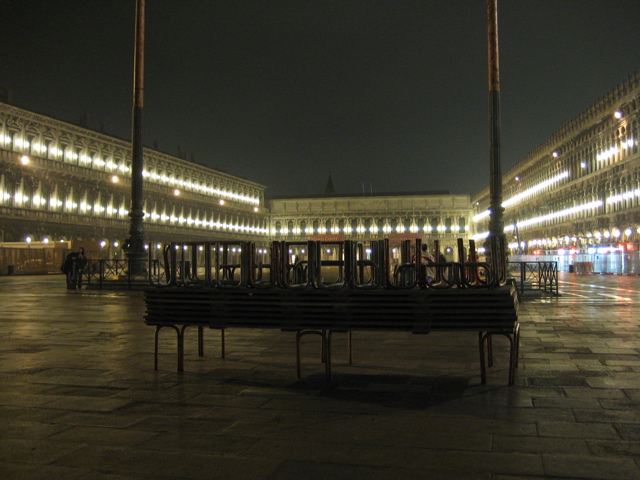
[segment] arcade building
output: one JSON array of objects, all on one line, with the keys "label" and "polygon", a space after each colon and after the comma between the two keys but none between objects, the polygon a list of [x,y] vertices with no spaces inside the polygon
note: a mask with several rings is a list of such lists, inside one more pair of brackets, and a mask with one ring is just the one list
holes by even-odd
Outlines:
[{"label": "arcade building", "polygon": [[[363,195],[336,195],[330,178],[324,194],[284,198],[266,198],[267,187],[155,149],[144,148],[145,237],[149,248],[158,248],[167,241],[240,239],[266,244],[273,239],[300,242],[312,239],[350,239],[366,241],[389,238],[391,244],[407,239],[437,240],[445,256],[454,256],[458,237],[482,243],[488,232],[489,187],[468,195],[452,195],[445,191]],[[619,269],[629,272],[638,269],[637,251],[640,240],[640,156],[637,149],[640,136],[640,74],[632,74],[510,168],[503,176],[504,219],[511,255],[526,258],[537,256],[558,260],[563,265],[592,256],[596,264],[604,257],[606,269]],[[57,248],[67,250],[82,244],[93,258],[122,258],[121,247],[128,233],[131,186],[131,142],[0,102],[0,274],[6,274],[9,263],[20,263],[14,249]]]}]

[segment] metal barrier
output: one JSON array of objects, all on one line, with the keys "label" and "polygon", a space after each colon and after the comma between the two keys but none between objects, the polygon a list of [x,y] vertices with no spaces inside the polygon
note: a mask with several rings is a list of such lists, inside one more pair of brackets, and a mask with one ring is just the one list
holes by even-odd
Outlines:
[{"label": "metal barrier", "polygon": [[[128,260],[124,260],[88,259],[82,274],[87,285],[97,285],[100,289],[107,285],[112,285],[125,286],[130,289],[135,285],[151,285],[158,286],[167,284],[165,280],[167,273],[166,262],[159,258],[155,258],[153,254],[153,250],[149,248],[149,254],[145,262],[144,268],[132,268],[132,261]],[[139,261],[136,259],[136,267],[139,267]]]},{"label": "metal barrier", "polygon": [[524,293],[525,286],[529,286],[535,288],[558,295],[559,294],[558,279],[558,269],[557,262],[553,261],[543,262],[539,262],[521,261],[517,262],[509,261],[509,273],[512,277],[517,279],[521,293]]}]

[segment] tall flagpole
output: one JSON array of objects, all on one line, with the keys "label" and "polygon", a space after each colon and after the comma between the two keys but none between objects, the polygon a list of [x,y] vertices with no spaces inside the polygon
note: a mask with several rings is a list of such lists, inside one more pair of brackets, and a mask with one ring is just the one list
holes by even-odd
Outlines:
[{"label": "tall flagpole", "polygon": [[490,139],[490,206],[489,235],[500,238],[504,238],[504,226],[502,200],[502,181],[500,147],[500,79],[498,45],[498,33],[497,0],[487,0],[488,20],[488,29],[489,105],[490,129],[489,133]]},{"label": "tall flagpole", "polygon": [[143,208],[143,154],[142,131],[144,76],[145,0],[136,0],[136,18],[134,60],[134,84],[132,122],[132,160],[131,183],[131,204],[129,213],[130,221],[129,236],[124,245],[125,254],[130,266],[130,273],[137,275],[145,273],[144,227],[143,222],[144,215]]}]

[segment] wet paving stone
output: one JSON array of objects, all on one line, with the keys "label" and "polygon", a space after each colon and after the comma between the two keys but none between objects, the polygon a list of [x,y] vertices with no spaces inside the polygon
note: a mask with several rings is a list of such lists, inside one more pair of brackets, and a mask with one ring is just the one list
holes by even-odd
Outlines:
[{"label": "wet paving stone", "polygon": [[[496,345],[496,364],[489,372],[487,386],[480,383],[476,335],[419,335],[373,332],[354,335],[354,365],[347,364],[345,337],[336,335],[333,382],[326,382],[317,343],[310,341],[303,345],[303,376],[295,377],[295,337],[286,331],[226,331],[227,359],[219,358],[219,332],[205,332],[205,357],[198,357],[195,332],[188,332],[185,341],[185,372],[176,373],[175,334],[160,337],[160,370],[153,370],[153,329],[143,324],[144,307],[140,292],[77,291],[67,296],[62,277],[0,277],[0,317],[6,333],[0,338],[0,470],[2,479],[115,479],[150,478],[161,480],[220,478],[247,479],[382,479],[479,480],[640,479],[640,278],[561,275],[562,297],[525,297],[520,309],[521,347],[515,386],[506,386],[505,345]],[[585,301],[584,290],[627,289],[632,302],[624,304]]]}]

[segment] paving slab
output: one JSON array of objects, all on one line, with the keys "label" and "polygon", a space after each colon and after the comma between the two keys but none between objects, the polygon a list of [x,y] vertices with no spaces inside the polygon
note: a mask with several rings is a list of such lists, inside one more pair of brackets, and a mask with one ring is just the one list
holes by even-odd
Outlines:
[{"label": "paving slab", "polygon": [[[66,290],[63,276],[0,276],[0,321],[4,330],[0,340],[0,469],[3,479],[213,479],[428,479],[433,480],[640,479],[640,287],[640,277],[560,274],[560,296],[525,294],[522,300],[520,361],[515,385],[507,386],[506,344],[496,339],[496,364],[489,372],[487,386],[480,383],[476,335],[466,333],[422,335],[371,332],[354,335],[354,364],[347,364],[345,336],[335,335],[333,381],[326,383],[317,341],[304,339],[302,378],[296,378],[294,334],[270,330],[227,330],[227,357],[220,359],[220,332],[205,331],[205,357],[198,357],[195,331],[186,333],[185,373],[177,373],[175,334],[166,330],[160,337],[160,369],[153,370],[153,328],[143,325],[144,306],[141,291]],[[624,300],[614,294],[624,289]]]}]

